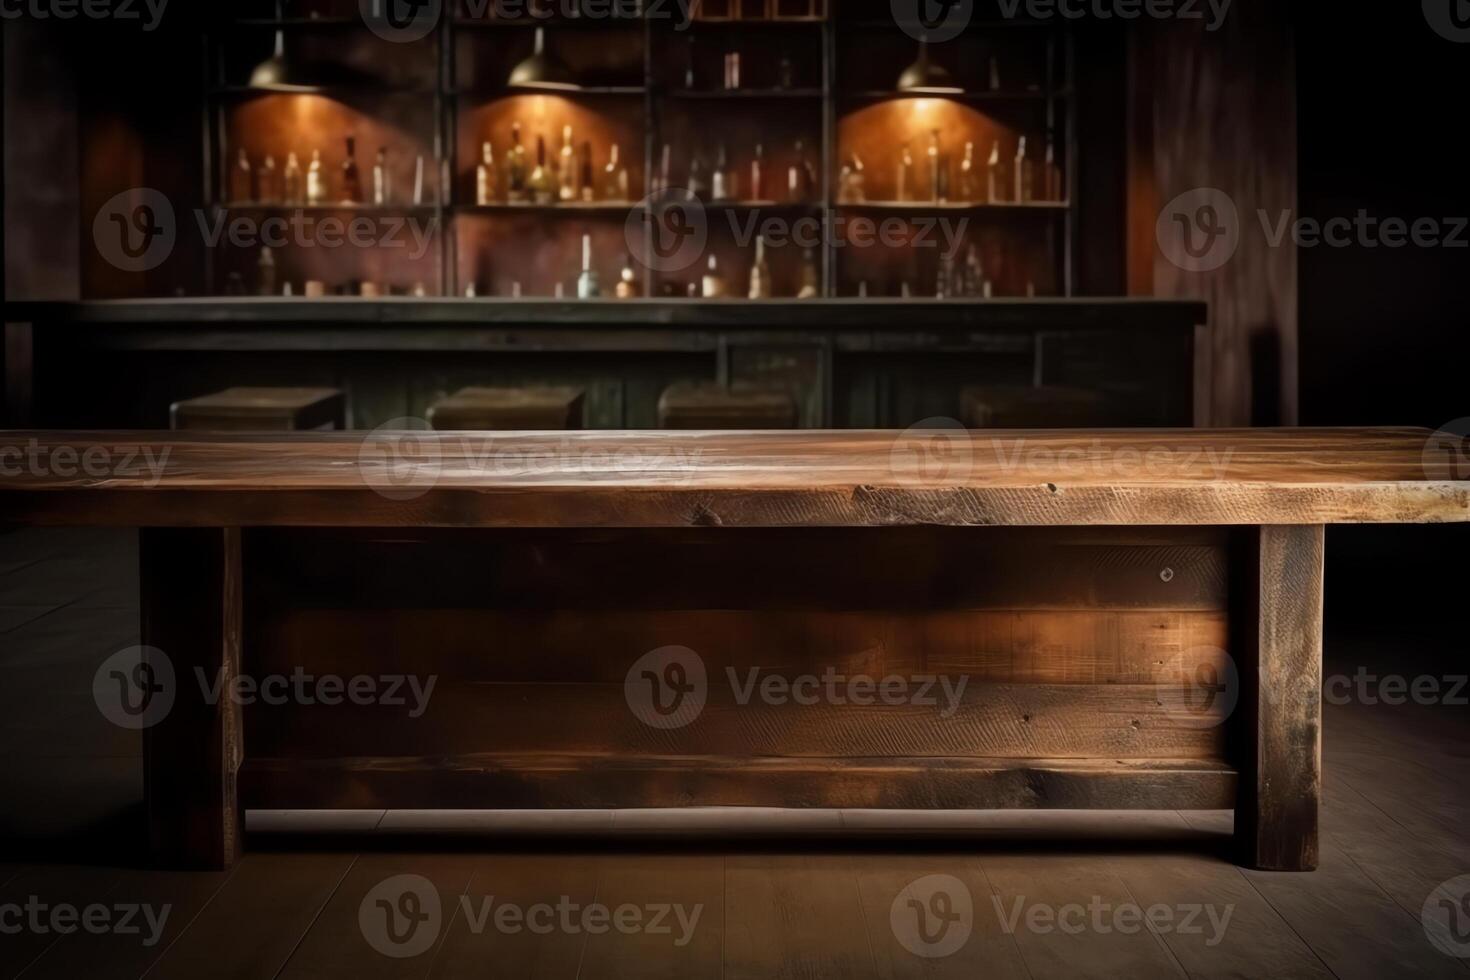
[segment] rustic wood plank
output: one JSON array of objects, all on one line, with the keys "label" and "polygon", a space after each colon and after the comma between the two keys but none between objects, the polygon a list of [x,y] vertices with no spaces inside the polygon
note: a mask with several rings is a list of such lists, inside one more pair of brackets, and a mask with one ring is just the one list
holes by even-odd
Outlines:
[{"label": "rustic wood plank", "polygon": [[164,980],[190,980],[202,976],[248,980],[276,977],[356,859],[352,854],[283,853],[246,855],[226,883],[158,960],[147,976]]},{"label": "rustic wood plank", "polygon": [[1236,773],[1227,763],[1214,760],[1157,760],[1128,762],[1016,759],[751,759],[745,758],[639,759],[556,757],[439,757],[427,758],[333,759],[306,760],[253,758],[240,770],[242,800],[249,808],[354,807],[475,809],[485,807],[570,809],[697,805],[890,809],[1210,809],[1229,807],[1235,801]]},{"label": "rustic wood plank", "polygon": [[869,694],[834,683],[833,701],[821,700],[821,688],[800,688],[780,702],[763,700],[748,669],[735,677],[711,676],[703,709],[686,727],[653,727],[633,712],[624,683],[466,683],[441,678],[430,693],[425,680],[421,697],[404,685],[401,704],[245,704],[243,714],[252,734],[252,754],[286,758],[430,756],[450,749],[462,755],[487,754],[509,759],[532,754],[627,758],[711,756],[829,758],[906,757],[983,757],[1105,759],[1217,759],[1225,756],[1224,700],[1197,714],[1185,690],[1152,685],[1030,684],[967,683],[951,676],[948,690],[937,680],[913,680],[903,698],[881,704],[877,677]]},{"label": "rustic wood plank", "polygon": [[456,908],[431,967],[430,976],[436,980],[479,980],[487,975],[487,964],[493,964],[495,974],[537,980],[577,976],[588,934],[584,931],[570,936],[563,931],[535,932],[524,926],[497,926],[496,914],[503,905],[525,910],[540,905],[554,906],[563,901],[584,907],[597,900],[597,857],[581,854],[493,854],[477,856],[473,874],[465,895],[469,905]]},{"label": "rustic wood plank", "polygon": [[[10,917],[6,930],[0,931],[0,977],[4,980],[19,976],[50,948],[66,937],[54,929],[49,911],[59,905],[69,905],[79,909],[95,902],[104,901],[120,879],[122,873],[116,868],[37,864],[21,869],[0,889],[0,905],[17,906],[21,909],[20,922]],[[24,909],[33,897],[44,907],[39,914],[39,928]]]},{"label": "rustic wood plank", "polygon": [[[852,859],[877,977],[899,980],[906,978],[971,978],[979,976],[1019,980],[1028,976],[1014,940],[1005,933],[991,905],[989,886],[977,858],[969,854],[903,854],[857,853]],[[934,899],[938,894],[960,918],[946,926],[935,915]]]},{"label": "rustic wood plank", "polygon": [[874,964],[869,945],[868,926],[858,893],[852,859],[845,855],[754,854],[729,856],[726,860],[724,977],[728,980],[747,978],[856,978],[872,976]]},{"label": "rustic wood plank", "polygon": [[244,751],[240,706],[228,696],[209,704],[197,683],[196,670],[212,682],[218,678],[226,691],[239,672],[242,617],[240,530],[228,529],[149,529],[140,536],[143,645],[161,652],[171,668],[175,696],[170,710],[144,730],[145,788],[151,850],[160,862],[195,868],[228,868],[240,853],[242,835],[235,777]]},{"label": "rustic wood plank", "polygon": [[359,857],[328,900],[278,976],[282,978],[427,978],[435,955],[473,875],[477,858],[459,854],[412,853],[408,854],[366,854]]},{"label": "rustic wood plank", "polygon": [[[606,432],[487,435],[418,432],[407,437],[322,433],[261,437],[142,433],[18,432],[0,438],[0,454],[9,460],[44,460],[42,465],[8,465],[0,483],[9,512],[18,523],[192,526],[522,526],[529,527],[1025,525],[1299,525],[1350,522],[1470,521],[1470,482],[1457,476],[1450,454],[1430,451],[1432,433],[1416,429],[1328,429],[1320,430],[1113,430],[955,435],[942,465],[920,464],[933,436],[870,431],[734,433]],[[80,467],[50,461],[94,459],[99,451],[113,463],[102,480]]]},{"label": "rustic wood plank", "polygon": [[49,948],[24,974],[28,977],[68,980],[81,976],[130,980],[142,976],[187,929],[193,920],[227,882],[231,872],[145,871],[131,869],[121,872],[119,881],[100,901],[114,906],[120,903],[153,909],[153,920],[141,913],[133,923],[140,931],[136,934],[74,932]]},{"label": "rustic wood plank", "polygon": [[581,980],[648,980],[720,976],[723,967],[725,860],[724,855],[636,853],[603,855],[598,858],[597,904],[614,910],[625,905],[647,909],[655,905],[671,909],[654,928],[625,932],[614,929],[588,935],[577,977]]},{"label": "rustic wood plank", "polygon": [[1319,805],[1321,789],[1322,619],[1325,530],[1320,526],[1266,527],[1241,533],[1242,637],[1240,672],[1242,715],[1240,729],[1243,748],[1241,790],[1236,806],[1236,832],[1243,859],[1252,867],[1268,870],[1312,870],[1317,864]]}]

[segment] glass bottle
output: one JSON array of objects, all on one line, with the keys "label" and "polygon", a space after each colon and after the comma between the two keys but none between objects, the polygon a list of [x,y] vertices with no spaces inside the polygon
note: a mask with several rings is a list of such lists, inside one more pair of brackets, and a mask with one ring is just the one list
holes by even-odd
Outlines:
[{"label": "glass bottle", "polygon": [[277,291],[277,266],[272,249],[268,246],[262,246],[257,264],[257,296],[274,296]]},{"label": "glass bottle", "polygon": [[593,171],[592,149],[589,141],[584,141],[582,146],[580,167],[578,181],[578,198],[584,202],[592,202],[595,197],[595,183]]},{"label": "glass bottle", "polygon": [[708,195],[704,174],[704,165],[701,155],[696,152],[691,159],[687,184],[687,190],[690,197],[699,200],[705,200]]},{"label": "glass bottle", "polygon": [[708,260],[707,269],[702,278],[702,294],[704,298],[721,298],[727,295],[727,289],[726,282],[718,267],[717,257],[712,253]]},{"label": "glass bottle", "polygon": [[287,160],[283,175],[283,193],[284,203],[291,205],[298,205],[302,203],[304,192],[302,171],[297,157],[294,152],[288,152]]},{"label": "glass bottle", "polygon": [[604,169],[604,199],[610,201],[627,201],[629,185],[627,168],[620,164],[619,145],[615,143],[611,146],[609,159]]},{"label": "glass bottle", "polygon": [[635,298],[638,294],[636,282],[636,273],[634,269],[631,254],[625,253],[625,257],[620,274],[619,280],[615,288],[616,297],[620,299],[628,299]]},{"label": "glass bottle", "polygon": [[242,147],[238,153],[237,165],[232,169],[229,193],[232,202],[241,204],[252,203],[255,199],[255,195],[252,169],[247,151]]},{"label": "glass bottle", "polygon": [[267,154],[258,175],[257,197],[261,203],[272,205],[281,203],[279,175],[273,155]]},{"label": "glass bottle", "polygon": [[794,146],[795,159],[788,171],[788,193],[790,201],[803,203],[813,201],[816,195],[816,173],[810,160],[806,154],[804,141],[799,139]]},{"label": "glass bottle", "polygon": [[927,150],[931,201],[935,203],[947,203],[949,192],[949,181],[947,160],[942,151],[939,131],[935,129],[930,132],[930,144]]},{"label": "glass bottle", "polygon": [[999,203],[1003,198],[1004,184],[999,139],[994,144],[987,163],[987,202],[992,203]]},{"label": "glass bottle", "polygon": [[361,202],[363,198],[360,174],[355,154],[355,138],[349,135],[346,139],[346,155],[342,168],[343,177],[342,190],[342,199],[344,204],[356,204]]},{"label": "glass bottle", "polygon": [[770,270],[766,257],[765,240],[763,235],[757,237],[755,245],[755,256],[750,272],[748,298],[753,300],[770,298],[772,294]]},{"label": "glass bottle", "polygon": [[319,205],[325,203],[327,194],[326,187],[325,175],[321,159],[320,150],[312,150],[312,158],[307,171],[306,188],[306,203],[310,205]]},{"label": "glass bottle", "polygon": [[386,206],[393,203],[392,177],[388,163],[388,147],[380,147],[377,152],[373,170],[373,204],[379,206]]},{"label": "glass bottle", "polygon": [[977,195],[977,175],[975,171],[974,150],[974,141],[966,141],[965,150],[960,169],[959,199],[967,203],[976,203],[979,199]]},{"label": "glass bottle", "polygon": [[590,233],[584,233],[582,240],[582,270],[577,283],[577,290],[578,298],[585,300],[598,298],[600,294],[600,283],[597,275],[592,266],[592,242]]},{"label": "glass bottle", "polygon": [[576,186],[577,170],[571,125],[564,125],[562,135],[562,144],[558,155],[559,161],[555,169],[555,178],[557,185],[557,196],[560,201],[567,202],[577,200],[578,190]]},{"label": "glass bottle", "polygon": [[1019,140],[1017,152],[1015,159],[1015,171],[1014,175],[1015,183],[1014,200],[1018,203],[1028,202],[1034,199],[1034,176],[1032,168],[1027,158],[1027,138],[1023,135]]},{"label": "glass bottle", "polygon": [[507,155],[506,196],[510,203],[525,203],[529,198],[529,191],[527,185],[527,174],[526,153],[522,141],[520,122],[512,123],[512,148]]},{"label": "glass bottle", "polygon": [[810,248],[804,249],[799,288],[797,295],[797,299],[814,299],[819,297],[821,292],[820,279],[816,263],[814,250]]},{"label": "glass bottle", "polygon": [[750,169],[750,199],[754,201],[766,201],[766,190],[764,182],[764,152],[762,144],[757,143],[754,149],[754,155]]},{"label": "glass bottle", "polygon": [[735,175],[729,164],[729,159],[726,146],[722,143],[718,149],[715,167],[712,173],[711,188],[711,199],[717,201],[732,200],[738,196]]},{"label": "glass bottle", "polygon": [[527,189],[532,202],[539,205],[551,204],[555,199],[556,191],[547,163],[545,139],[538,134],[537,139],[536,164],[527,181]]},{"label": "glass bottle", "polygon": [[902,146],[896,181],[896,201],[909,201],[913,199],[914,185],[914,164],[909,144],[905,142]]},{"label": "glass bottle", "polygon": [[488,140],[482,143],[482,156],[481,161],[476,170],[476,204],[483,207],[492,204],[496,198],[497,194],[496,168],[494,160],[492,143]]},{"label": "glass bottle", "polygon": [[866,201],[865,178],[865,168],[859,156],[855,152],[850,155],[849,162],[844,165],[839,176],[838,199],[840,203],[862,203]]}]

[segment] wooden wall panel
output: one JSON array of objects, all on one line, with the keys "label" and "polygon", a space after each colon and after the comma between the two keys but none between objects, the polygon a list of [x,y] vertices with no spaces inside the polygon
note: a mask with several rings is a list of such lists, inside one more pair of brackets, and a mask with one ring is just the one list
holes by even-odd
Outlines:
[{"label": "wooden wall panel", "polygon": [[[1163,297],[1205,299],[1211,307],[1209,358],[1211,387],[1209,424],[1220,426],[1296,424],[1298,416],[1297,257],[1291,244],[1272,248],[1257,216],[1263,210],[1274,221],[1297,206],[1297,126],[1294,43],[1290,6],[1265,0],[1244,0],[1234,5],[1218,31],[1205,32],[1198,21],[1157,22],[1136,34],[1133,65],[1134,153],[1131,212],[1132,291]],[[1231,197],[1240,222],[1238,251],[1221,269],[1205,272],[1185,271],[1172,264],[1155,244],[1147,250],[1152,267],[1139,268],[1160,210],[1180,195],[1199,188],[1217,188]]]}]

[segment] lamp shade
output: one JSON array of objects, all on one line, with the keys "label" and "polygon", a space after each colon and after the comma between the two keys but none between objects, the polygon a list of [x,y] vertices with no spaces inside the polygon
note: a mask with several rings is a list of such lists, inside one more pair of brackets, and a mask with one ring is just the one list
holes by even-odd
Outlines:
[{"label": "lamp shade", "polygon": [[320,88],[319,84],[306,81],[300,69],[286,54],[284,30],[276,30],[274,53],[255,68],[250,77],[250,87],[275,91],[290,92],[314,92]]},{"label": "lamp shade", "polygon": [[903,92],[929,94],[961,94],[963,90],[957,85],[948,71],[930,60],[927,42],[920,40],[918,59],[900,74],[896,88]]},{"label": "lamp shade", "polygon": [[557,59],[546,52],[544,28],[537,27],[535,34],[534,52],[515,66],[508,79],[508,86],[522,88],[558,90],[573,90],[580,87],[571,71]]}]

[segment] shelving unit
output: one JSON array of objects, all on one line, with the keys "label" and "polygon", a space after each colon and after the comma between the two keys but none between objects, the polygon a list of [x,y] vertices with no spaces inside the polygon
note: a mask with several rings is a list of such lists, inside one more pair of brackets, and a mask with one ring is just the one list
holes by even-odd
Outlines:
[{"label": "shelving unit", "polygon": [[[442,296],[462,295],[467,283],[461,260],[480,266],[470,248],[518,249],[491,226],[513,223],[545,233],[547,262],[554,264],[574,250],[561,239],[579,242],[583,225],[597,227],[604,243],[639,209],[646,213],[662,145],[683,131],[737,135],[801,129],[818,175],[814,201],[704,201],[711,226],[751,213],[819,220],[821,296],[851,296],[864,276],[836,239],[839,223],[860,215],[876,220],[956,216],[972,223],[965,233],[981,235],[986,249],[1014,242],[1016,263],[1046,295],[1072,296],[1078,150],[1073,88],[1073,41],[1065,26],[1023,21],[983,21],[970,26],[964,44],[991,44],[1021,37],[1044,52],[1040,75],[993,90],[968,84],[957,94],[909,94],[872,85],[886,64],[868,70],[853,53],[885,45],[891,56],[911,55],[918,47],[892,20],[836,12],[820,19],[694,21],[689,29],[697,46],[702,38],[752,37],[742,52],[763,52],[765,75],[776,61],[770,38],[781,35],[789,59],[799,54],[800,84],[788,89],[760,87],[687,89],[670,80],[682,76],[684,38],[672,22],[653,18],[476,20],[447,16],[423,42],[422,80],[403,83],[413,72],[395,71],[396,81],[355,87],[330,86],[311,94],[343,105],[341,116],[374,120],[373,102],[404,99],[412,108],[399,114],[422,124],[410,157],[422,150],[431,197],[422,205],[317,205],[305,211],[408,214],[433,221],[436,261],[432,291]],[[916,100],[950,106],[941,111],[964,122],[983,117],[994,134],[1052,135],[1064,181],[1064,200],[952,202],[838,199],[837,172],[850,149],[844,141],[862,113]],[[466,130],[502,101],[534,95],[560,99],[576,110],[613,120],[634,137],[622,148],[634,182],[627,202],[479,205],[463,201],[465,171],[474,172],[464,148],[479,141]],[[244,17],[220,22],[206,41],[206,139],[204,163],[210,208],[295,210],[282,205],[221,205],[236,148],[229,140],[233,114],[259,97],[300,98],[244,85],[227,70],[226,47],[241,47],[239,33],[267,39],[280,30],[291,36],[320,32],[340,45],[368,28],[351,16]],[[578,90],[547,94],[462,76],[484,74],[526,46],[536,27],[545,27],[549,47],[593,29],[614,33],[618,46],[639,47],[625,74],[604,74]],[[656,271],[646,234],[634,258],[643,265],[643,296],[669,295],[675,280]],[[769,179],[782,186],[789,147],[766,144]],[[947,134],[952,181],[957,179],[961,138]],[[371,173],[373,149],[360,139],[357,161],[363,174]],[[218,263],[207,257],[207,292],[220,293]],[[694,147],[677,147],[676,186]],[[346,132],[323,133],[316,145],[333,146]],[[616,270],[605,264],[599,270],[605,286],[616,281]],[[504,133],[493,134],[498,161],[507,146]],[[899,271],[927,294],[925,276]],[[737,292],[743,268],[725,268]],[[746,181],[749,161],[743,149],[737,172]],[[560,127],[542,127],[550,150]],[[867,164],[870,177],[889,163],[875,158]],[[875,256],[863,255],[864,268],[882,266]],[[717,140],[700,147],[708,163]],[[547,277],[562,279],[575,275],[567,268]],[[893,291],[880,281],[874,298]],[[919,258],[907,254],[900,259],[918,268]],[[934,60],[944,60],[943,45],[934,46]],[[599,145],[598,173],[608,148]],[[527,126],[532,150],[537,131]],[[998,296],[1019,294],[1014,285]]]}]

